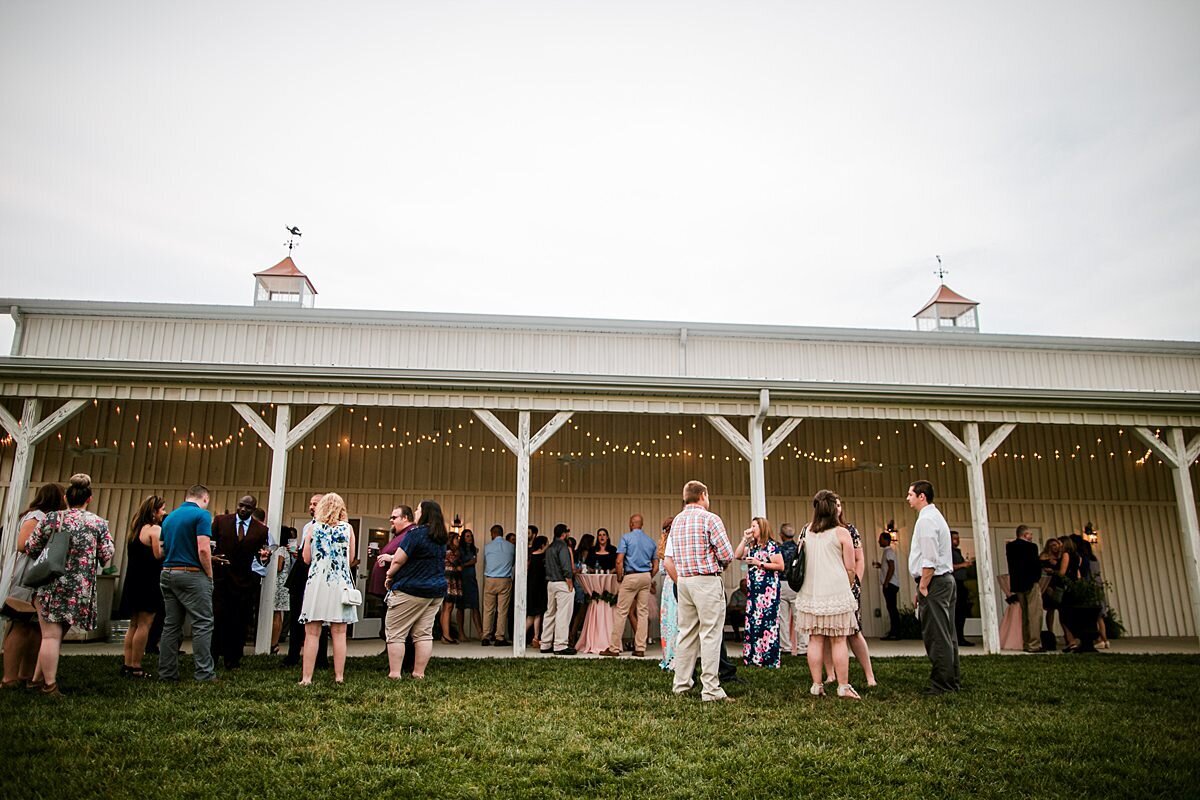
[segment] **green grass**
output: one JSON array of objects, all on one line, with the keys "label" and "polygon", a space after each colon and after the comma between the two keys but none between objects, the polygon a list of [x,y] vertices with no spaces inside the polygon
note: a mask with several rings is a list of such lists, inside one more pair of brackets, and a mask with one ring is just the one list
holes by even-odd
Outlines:
[{"label": "green grass", "polygon": [[731,688],[737,704],[702,704],[697,695],[675,698],[654,662],[530,658],[525,660],[434,660],[425,682],[387,683],[382,658],[351,659],[345,687],[334,687],[327,671],[307,690],[295,686],[298,672],[257,657],[218,686],[120,680],[115,657],[65,657],[59,681],[69,696],[59,701],[12,691],[0,693],[0,797],[364,797],[631,797],[680,798],[787,797],[1164,797],[1176,799],[1200,794],[1200,658],[1192,656],[1101,656],[975,657],[964,660],[965,691],[949,698],[920,697],[928,666],[922,658],[879,659],[876,666],[882,684],[860,703],[807,697],[808,674],[801,661],[788,660],[780,671],[740,669],[750,684]]}]

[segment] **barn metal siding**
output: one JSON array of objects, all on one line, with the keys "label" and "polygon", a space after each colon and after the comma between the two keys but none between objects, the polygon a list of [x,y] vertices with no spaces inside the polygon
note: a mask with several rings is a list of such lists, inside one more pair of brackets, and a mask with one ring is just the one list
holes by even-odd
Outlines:
[{"label": "barn metal siding", "polygon": [[[680,377],[679,331],[637,332],[436,325],[376,325],[236,320],[166,319],[155,317],[40,314],[27,314],[20,355],[30,357],[140,361],[156,363],[214,363],[312,367],[329,366],[449,371],[665,377]],[[1192,392],[1200,391],[1200,352],[1161,353],[1079,350],[988,343],[977,347],[942,344],[934,333],[923,344],[751,337],[691,334],[686,343],[687,376],[701,378],[859,383],[883,386],[896,385],[1101,391]]]},{"label": "barn metal siding", "polygon": [[[1114,426],[1020,425],[985,467],[996,572],[1005,573],[1003,546],[1018,523],[1033,525],[1044,537],[1078,531],[1090,520],[1102,531],[1100,551],[1105,578],[1112,584],[1111,598],[1135,636],[1194,636],[1170,471],[1152,458],[1137,464],[1145,451],[1129,431]],[[310,492],[336,490],[345,495],[353,514],[385,516],[394,503],[433,497],[481,534],[495,521],[511,528],[515,514],[515,460],[468,410],[345,407],[319,426],[290,454],[286,519],[303,514]],[[619,537],[631,512],[643,513],[650,528],[679,508],[679,489],[687,478],[703,479],[713,491],[714,505],[734,537],[747,525],[749,485],[747,465],[703,417],[579,413],[533,458],[531,520],[545,528],[566,520],[578,535],[604,525]],[[31,488],[81,470],[92,475],[97,487],[95,509],[122,533],[143,496],[156,491],[177,505],[186,486],[201,481],[213,488],[213,511],[231,510],[240,494],[250,491],[265,497],[272,455],[228,404],[142,401],[100,401],[88,407],[36,449]],[[938,489],[938,504],[954,528],[971,531],[965,469],[922,425],[886,420],[806,419],[782,444],[766,464],[769,516],[776,524],[806,520],[814,491],[831,487],[844,497],[848,516],[863,531],[868,564],[879,556],[874,537],[890,518],[900,529],[902,558],[915,517],[902,498],[909,481],[928,476]],[[873,611],[883,606],[874,573],[868,566],[864,589],[864,622],[871,636],[884,632]],[[0,446],[0,476],[10,476],[13,446]],[[550,413],[534,413],[534,429],[549,420]],[[516,413],[500,411],[501,420],[515,427]],[[731,588],[739,576],[736,567],[726,574]],[[5,406],[19,414],[19,403],[9,398]],[[270,420],[274,411],[265,404],[258,409]],[[1193,484],[1200,496],[1200,478],[1193,469]],[[308,408],[296,408],[292,419],[299,420]],[[102,447],[114,453],[87,453]]]}]

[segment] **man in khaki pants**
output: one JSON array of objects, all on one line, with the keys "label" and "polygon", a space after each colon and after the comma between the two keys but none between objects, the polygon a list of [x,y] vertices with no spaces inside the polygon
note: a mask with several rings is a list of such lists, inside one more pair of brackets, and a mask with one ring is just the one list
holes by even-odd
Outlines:
[{"label": "man in khaki pants", "polygon": [[493,525],[490,531],[492,540],[484,549],[485,566],[484,581],[483,631],[481,645],[505,644],[508,612],[511,601],[514,563],[515,559],[515,546],[505,540],[503,528],[499,525]]},{"label": "man in khaki pants", "polygon": [[675,672],[673,692],[684,695],[693,685],[693,670],[698,656],[701,664],[702,697],[703,701],[731,701],[719,684],[718,674],[726,600],[721,574],[733,558],[733,549],[720,518],[709,511],[708,487],[697,481],[688,481],[683,490],[684,509],[674,518],[664,557],[664,567],[678,587],[678,639],[674,664]]},{"label": "man in khaki pants", "polygon": [[636,623],[633,656],[644,657],[649,625],[649,599],[658,565],[657,544],[642,530],[643,518],[641,514],[633,514],[629,521],[630,531],[622,537],[618,546],[616,562],[616,574],[619,585],[618,602],[613,617],[612,633],[609,648],[600,653],[605,656],[619,656],[621,649],[621,638],[630,607],[636,605]]},{"label": "man in khaki pants", "polygon": [[543,623],[540,652],[545,654],[574,655],[577,651],[570,646],[569,636],[575,596],[572,554],[565,537],[571,532],[567,524],[559,523],[554,528],[554,541],[545,552],[545,571],[547,599],[547,609],[543,616]]}]

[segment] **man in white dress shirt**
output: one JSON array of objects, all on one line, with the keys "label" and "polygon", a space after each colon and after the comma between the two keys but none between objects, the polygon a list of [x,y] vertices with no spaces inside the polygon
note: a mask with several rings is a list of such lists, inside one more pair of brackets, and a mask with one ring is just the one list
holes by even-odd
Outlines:
[{"label": "man in white dress shirt", "polygon": [[920,513],[912,536],[909,559],[909,571],[917,585],[914,603],[919,615],[925,649],[932,665],[929,685],[923,694],[938,695],[960,689],[959,653],[956,636],[954,611],[956,599],[956,588],[953,574],[950,529],[944,517],[933,504],[934,488],[928,481],[920,480],[910,485],[907,495],[909,505]]}]

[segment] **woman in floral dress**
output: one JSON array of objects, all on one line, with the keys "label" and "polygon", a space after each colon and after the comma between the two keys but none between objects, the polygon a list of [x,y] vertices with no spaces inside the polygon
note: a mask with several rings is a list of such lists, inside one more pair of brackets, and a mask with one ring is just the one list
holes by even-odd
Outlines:
[{"label": "woman in floral dress", "polygon": [[458,640],[450,636],[451,630],[451,616],[463,594],[460,546],[460,534],[451,531],[446,545],[445,566],[445,575],[447,582],[447,590],[440,613],[441,641],[447,644],[459,644]]},{"label": "woman in floral dress", "polygon": [[35,590],[34,604],[37,609],[42,636],[38,664],[45,683],[39,689],[44,694],[58,696],[57,669],[63,637],[72,625],[91,631],[96,628],[96,588],[99,570],[113,559],[115,546],[106,521],[85,509],[92,497],[91,480],[87,474],[72,475],[66,492],[67,510],[50,513],[40,522],[27,541],[26,554],[36,560],[53,536],[70,536],[70,542],[64,575]]},{"label": "woman in floral dress", "polygon": [[785,567],[778,543],[773,540],[773,531],[768,519],[755,516],[735,551],[735,558],[747,560],[747,595],[743,655],[745,664],[773,668],[780,667],[779,619],[780,577]]},{"label": "woman in floral dress", "polygon": [[354,586],[349,566],[349,554],[356,551],[354,531],[347,521],[347,510],[343,499],[336,492],[322,496],[315,510],[315,521],[303,545],[303,559],[310,565],[299,620],[305,627],[301,685],[311,685],[322,627],[328,623],[333,652],[334,683],[344,683],[347,625],[358,621],[357,606],[345,602],[344,590]]},{"label": "woman in floral dress", "polygon": [[[660,632],[663,650],[663,657],[659,665],[662,670],[673,671],[675,652],[678,636],[677,601],[673,582],[665,569],[662,569],[663,580],[660,593]],[[673,517],[668,517],[663,522],[658,552],[660,560],[665,554]]]}]

